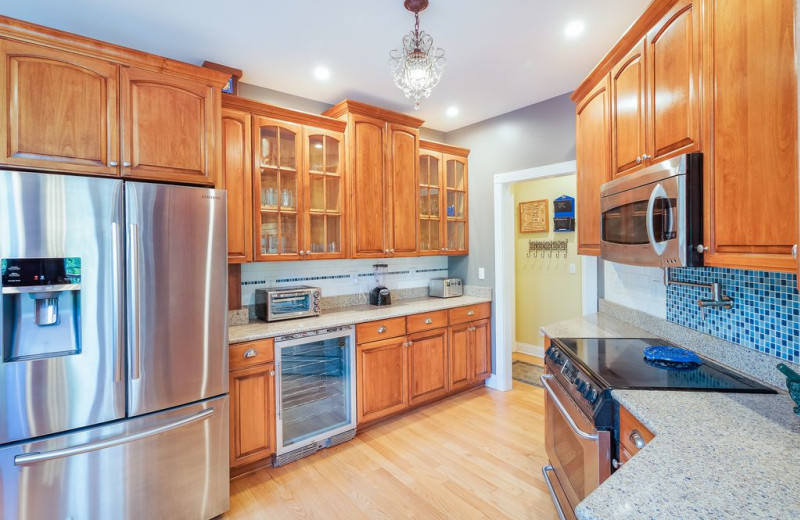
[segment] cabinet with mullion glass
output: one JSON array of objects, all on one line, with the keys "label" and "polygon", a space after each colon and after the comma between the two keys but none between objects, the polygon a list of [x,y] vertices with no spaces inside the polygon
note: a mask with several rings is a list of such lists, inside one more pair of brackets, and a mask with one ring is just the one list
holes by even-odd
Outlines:
[{"label": "cabinet with mullion glass", "polygon": [[420,149],[419,156],[419,203],[420,237],[419,251],[421,255],[441,255],[446,253],[444,237],[442,177],[443,169],[442,153],[438,152]]},{"label": "cabinet with mullion glass", "polygon": [[446,225],[445,234],[446,238],[445,247],[447,254],[454,255],[468,254],[468,218],[467,161],[466,157],[449,154],[443,154],[445,174],[445,219]]},{"label": "cabinet with mullion glass", "polygon": [[254,180],[254,197],[256,220],[256,261],[291,260],[302,258],[302,202],[301,198],[302,146],[302,126],[273,120],[255,115],[253,126],[254,143],[253,148],[256,173]]},{"label": "cabinet with mullion glass", "polygon": [[305,127],[305,209],[305,238],[303,256],[314,259],[345,258],[343,235],[344,201],[343,133],[309,127]]}]

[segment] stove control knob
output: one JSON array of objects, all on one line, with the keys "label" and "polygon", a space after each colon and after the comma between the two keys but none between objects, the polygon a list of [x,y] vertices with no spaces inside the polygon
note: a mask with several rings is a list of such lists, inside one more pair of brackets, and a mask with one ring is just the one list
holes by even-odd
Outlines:
[{"label": "stove control knob", "polygon": [[586,393],[586,397],[589,402],[593,404],[597,401],[598,397],[598,392],[594,389],[590,388]]},{"label": "stove control knob", "polygon": [[576,376],[574,383],[576,386],[579,393],[583,393],[587,385],[586,382],[577,377]]}]

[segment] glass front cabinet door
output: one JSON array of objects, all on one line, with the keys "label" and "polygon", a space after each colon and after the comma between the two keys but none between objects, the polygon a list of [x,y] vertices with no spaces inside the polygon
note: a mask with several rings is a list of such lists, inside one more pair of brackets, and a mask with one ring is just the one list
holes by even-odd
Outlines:
[{"label": "glass front cabinet door", "polygon": [[442,188],[443,168],[442,153],[420,149],[419,156],[419,185],[418,190],[419,203],[420,237],[419,251],[421,255],[439,255],[446,254],[444,237],[443,204],[443,193]]},{"label": "glass front cabinet door", "polygon": [[256,261],[289,260],[302,258],[302,202],[301,178],[302,154],[302,130],[301,126],[257,116],[254,120],[254,163],[256,172],[254,180],[254,195],[256,222]]},{"label": "glass front cabinet door", "polygon": [[468,253],[468,216],[467,183],[467,158],[459,156],[443,154],[444,165],[445,187],[446,243],[445,247],[447,254],[459,255]]},{"label": "glass front cabinet door", "polygon": [[304,250],[302,254],[307,258],[317,259],[332,258],[344,258],[345,252],[343,244],[344,186],[344,170],[343,133],[307,127],[305,131],[304,202]]}]

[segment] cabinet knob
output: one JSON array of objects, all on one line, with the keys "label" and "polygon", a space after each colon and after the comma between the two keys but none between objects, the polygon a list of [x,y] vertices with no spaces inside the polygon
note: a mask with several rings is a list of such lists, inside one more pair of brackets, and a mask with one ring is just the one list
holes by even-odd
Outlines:
[{"label": "cabinet knob", "polygon": [[118,166],[118,162],[116,161],[110,161],[109,164],[110,167],[114,167]]},{"label": "cabinet knob", "polygon": [[386,332],[387,331],[387,327],[383,326],[380,326],[377,330],[378,333],[381,334]]},{"label": "cabinet knob", "polygon": [[798,255],[798,245],[796,244],[794,244],[792,248],[792,257],[795,259],[797,259]]},{"label": "cabinet knob", "polygon": [[433,322],[432,318],[426,318],[424,322],[426,324],[432,324]]},{"label": "cabinet knob", "polygon": [[269,373],[270,377],[274,377],[275,375],[275,371],[270,371]]},{"label": "cabinet knob", "polygon": [[395,251],[394,249],[390,249],[389,251],[392,255],[393,253],[394,255]]},{"label": "cabinet knob", "polygon": [[695,249],[696,249],[697,253],[702,254],[709,249],[702,244],[698,244],[700,245],[697,245]]},{"label": "cabinet knob", "polygon": [[641,435],[637,430],[633,430],[629,437],[630,441],[633,442],[635,447],[640,450],[645,447],[646,443]]},{"label": "cabinet knob", "polygon": [[471,310],[467,312],[467,315],[470,316],[474,316],[475,312],[474,310]]},{"label": "cabinet knob", "polygon": [[131,163],[126,161],[127,162],[123,162],[123,167],[127,167],[126,168],[131,166]]},{"label": "cabinet knob", "polygon": [[389,254],[389,249],[385,249],[384,252],[385,254]]},{"label": "cabinet knob", "polygon": [[258,354],[257,350],[253,349],[249,349],[244,353],[244,357],[247,358],[253,358],[257,356]]},{"label": "cabinet knob", "polygon": [[636,159],[636,163],[639,164],[641,164],[643,160],[641,156],[638,156]]},{"label": "cabinet knob", "polygon": [[301,250],[299,250],[299,254],[302,256],[305,255],[305,251]]},{"label": "cabinet knob", "polygon": [[306,250],[305,253],[306,255],[310,255],[311,253],[311,251],[310,250]]},{"label": "cabinet knob", "polygon": [[653,157],[647,154],[643,154],[642,156],[642,160],[644,161],[648,160],[652,158]]},{"label": "cabinet knob", "polygon": [[408,344],[408,346],[413,346],[414,342],[413,341],[409,341]]},{"label": "cabinet knob", "polygon": [[612,465],[614,469],[618,469],[622,467],[625,464],[614,459],[612,459]]}]

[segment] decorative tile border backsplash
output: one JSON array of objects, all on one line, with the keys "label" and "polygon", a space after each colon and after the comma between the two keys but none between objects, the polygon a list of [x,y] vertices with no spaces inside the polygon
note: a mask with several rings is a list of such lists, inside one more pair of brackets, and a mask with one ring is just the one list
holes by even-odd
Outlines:
[{"label": "decorative tile border backsplash", "polygon": [[742,270],[723,268],[671,268],[670,275],[674,280],[705,284],[720,282],[724,293],[735,300],[731,310],[706,308],[704,320],[697,299],[711,299],[711,293],[707,288],[672,285],[667,286],[667,320],[792,362],[800,362],[800,298],[797,293],[797,277],[793,274]]},{"label": "decorative tile border backsplash", "polygon": [[[337,280],[348,279],[353,275],[349,274],[331,274],[333,275],[314,276],[287,278],[277,278],[274,283],[295,283],[328,280]],[[438,273],[444,275],[448,272],[448,268],[436,268],[434,269],[417,269],[414,273]],[[242,281],[241,285],[245,286],[252,285],[263,285],[268,282],[265,280],[255,280],[251,281]],[[410,274],[412,270],[400,270],[398,271],[390,271],[386,273],[387,276],[406,275]],[[374,276],[374,272],[367,272],[363,273],[352,273],[361,278]]]}]

